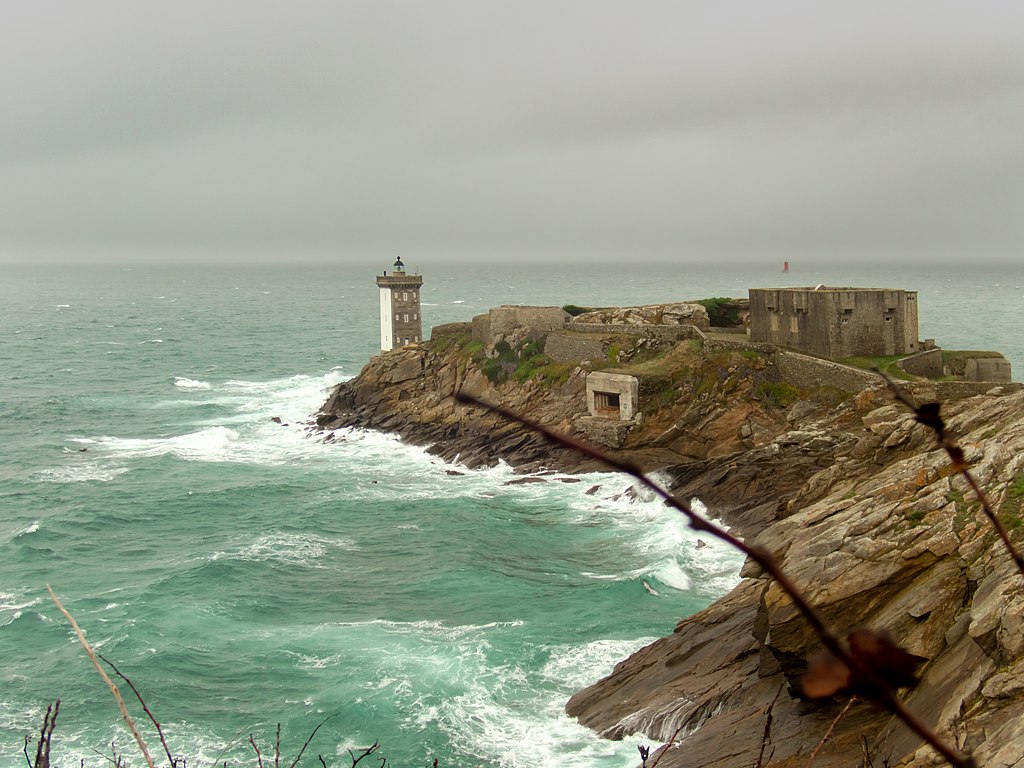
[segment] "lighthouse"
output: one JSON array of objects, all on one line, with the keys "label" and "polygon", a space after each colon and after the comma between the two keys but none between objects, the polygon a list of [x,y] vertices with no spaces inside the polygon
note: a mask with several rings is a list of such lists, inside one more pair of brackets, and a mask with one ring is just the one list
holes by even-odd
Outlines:
[{"label": "lighthouse", "polygon": [[407,273],[402,258],[398,257],[393,266],[392,274],[388,275],[387,271],[375,278],[380,291],[381,343],[381,351],[385,352],[412,343],[419,342],[422,337],[422,320],[420,308],[420,290],[424,279],[420,275]]}]

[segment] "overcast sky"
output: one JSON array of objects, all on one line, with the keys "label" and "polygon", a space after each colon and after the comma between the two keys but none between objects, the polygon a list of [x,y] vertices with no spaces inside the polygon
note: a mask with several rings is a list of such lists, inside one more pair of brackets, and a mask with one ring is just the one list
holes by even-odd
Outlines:
[{"label": "overcast sky", "polygon": [[510,0],[315,1],[34,1],[4,3],[0,12],[0,259],[144,254],[359,258],[595,258],[616,257],[687,260],[773,258],[1019,258],[1024,238],[1024,2],[881,2]]}]

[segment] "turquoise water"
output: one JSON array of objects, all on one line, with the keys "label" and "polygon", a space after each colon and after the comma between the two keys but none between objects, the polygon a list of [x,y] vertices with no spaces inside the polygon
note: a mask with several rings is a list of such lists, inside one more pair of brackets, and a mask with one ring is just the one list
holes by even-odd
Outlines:
[{"label": "turquoise water", "polygon": [[[567,697],[736,583],[740,557],[717,546],[696,549],[696,536],[656,502],[617,499],[629,481],[601,474],[580,481],[507,486],[508,467],[449,475],[450,466],[382,434],[351,432],[334,445],[317,442],[304,427],[331,385],[356,373],[378,344],[375,266],[5,266],[0,344],[0,625],[0,765],[20,765],[23,734],[36,731],[48,701],[63,699],[53,750],[60,765],[102,765],[112,739],[133,755],[115,705],[44,590],[50,583],[97,647],[131,677],[165,727],[172,750],[196,766],[220,759],[252,765],[249,732],[269,751],[278,721],[288,762],[322,718],[335,714],[315,736],[303,765],[379,740],[393,765],[568,766],[634,766],[637,740],[605,743],[561,714]],[[625,304],[744,293],[745,286],[783,284],[777,269],[720,266],[712,268],[502,267],[422,265],[426,325],[465,319],[498,303]],[[919,290],[922,333],[949,347],[997,348],[1013,360],[1017,379],[1024,367],[1019,329],[1024,312],[1024,273],[976,266],[970,274],[862,266],[786,275],[788,284],[882,284]]]}]

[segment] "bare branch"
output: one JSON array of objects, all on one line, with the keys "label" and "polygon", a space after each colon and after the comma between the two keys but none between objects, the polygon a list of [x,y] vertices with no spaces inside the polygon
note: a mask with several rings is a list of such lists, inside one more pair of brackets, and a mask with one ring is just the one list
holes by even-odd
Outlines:
[{"label": "bare branch", "polygon": [[851,696],[843,708],[835,719],[831,723],[820,741],[812,751],[806,768],[812,768],[813,763],[819,752],[831,735],[835,727],[845,715],[856,699],[856,696]]},{"label": "bare branch", "polygon": [[878,689],[878,703],[892,712],[952,765],[958,768],[974,768],[973,760],[944,742],[934,731],[903,705],[889,685],[872,669],[853,656],[810,604],[803,594],[782,570],[772,555],[766,549],[748,544],[720,526],[704,518],[649,478],[634,464],[613,457],[591,446],[559,434],[540,424],[499,406],[494,405],[460,392],[454,395],[458,402],[474,405],[490,411],[540,434],[552,443],[575,451],[632,477],[685,516],[693,529],[706,532],[744,553],[758,564],[779,586],[789,597],[827,649],[849,669]]},{"label": "bare branch", "polygon": [[323,725],[331,719],[340,715],[340,712],[328,716],[317,725],[309,736],[293,762],[291,764],[288,768],[294,768],[301,758],[302,755],[315,735]]},{"label": "bare branch", "polygon": [[49,768],[51,743],[52,735],[55,728],[56,720],[60,705],[60,699],[56,699],[54,704],[48,706],[46,711],[37,746],[34,766],[29,760],[27,749],[29,738],[26,734],[23,751],[30,768]]},{"label": "bare branch", "polygon": [[651,767],[652,768],[656,768],[665,754],[667,753],[674,743],[679,734],[684,729],[684,724],[682,724],[673,732],[668,741],[663,746],[660,751],[656,756],[655,760]]},{"label": "bare branch", "polygon": [[352,761],[351,765],[353,768],[364,758],[372,754],[380,748],[379,742],[375,740],[375,741],[371,746],[367,748],[357,757],[351,749],[347,750]]},{"label": "bare branch", "polygon": [[263,768],[262,757],[259,749],[255,742],[252,733],[249,737],[249,742],[252,746],[256,754],[257,758],[258,768]]},{"label": "bare branch", "polygon": [[101,654],[97,654],[100,659],[109,666],[115,673],[119,677],[126,682],[142,706],[145,712],[155,727],[159,738],[167,756],[171,768],[175,768],[175,761],[171,754],[160,724],[155,717],[144,700],[140,693],[130,679],[126,676],[110,661]]},{"label": "bare branch", "polygon": [[155,768],[144,741],[138,732],[117,687],[99,664],[95,653],[75,620],[65,608],[55,594],[48,583],[46,587],[51,597],[61,612],[71,624],[81,644],[84,648],[98,673],[110,689],[117,703],[126,724],[136,741],[149,768]]}]

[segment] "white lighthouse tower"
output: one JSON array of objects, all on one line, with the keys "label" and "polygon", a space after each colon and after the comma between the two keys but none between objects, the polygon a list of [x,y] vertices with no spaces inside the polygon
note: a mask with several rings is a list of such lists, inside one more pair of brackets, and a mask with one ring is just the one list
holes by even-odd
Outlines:
[{"label": "white lighthouse tower", "polygon": [[420,307],[420,291],[423,280],[422,275],[406,273],[405,266],[399,256],[394,264],[392,276],[385,271],[375,279],[380,291],[381,335],[381,351],[385,352],[412,343],[419,342],[422,338],[422,319]]}]

